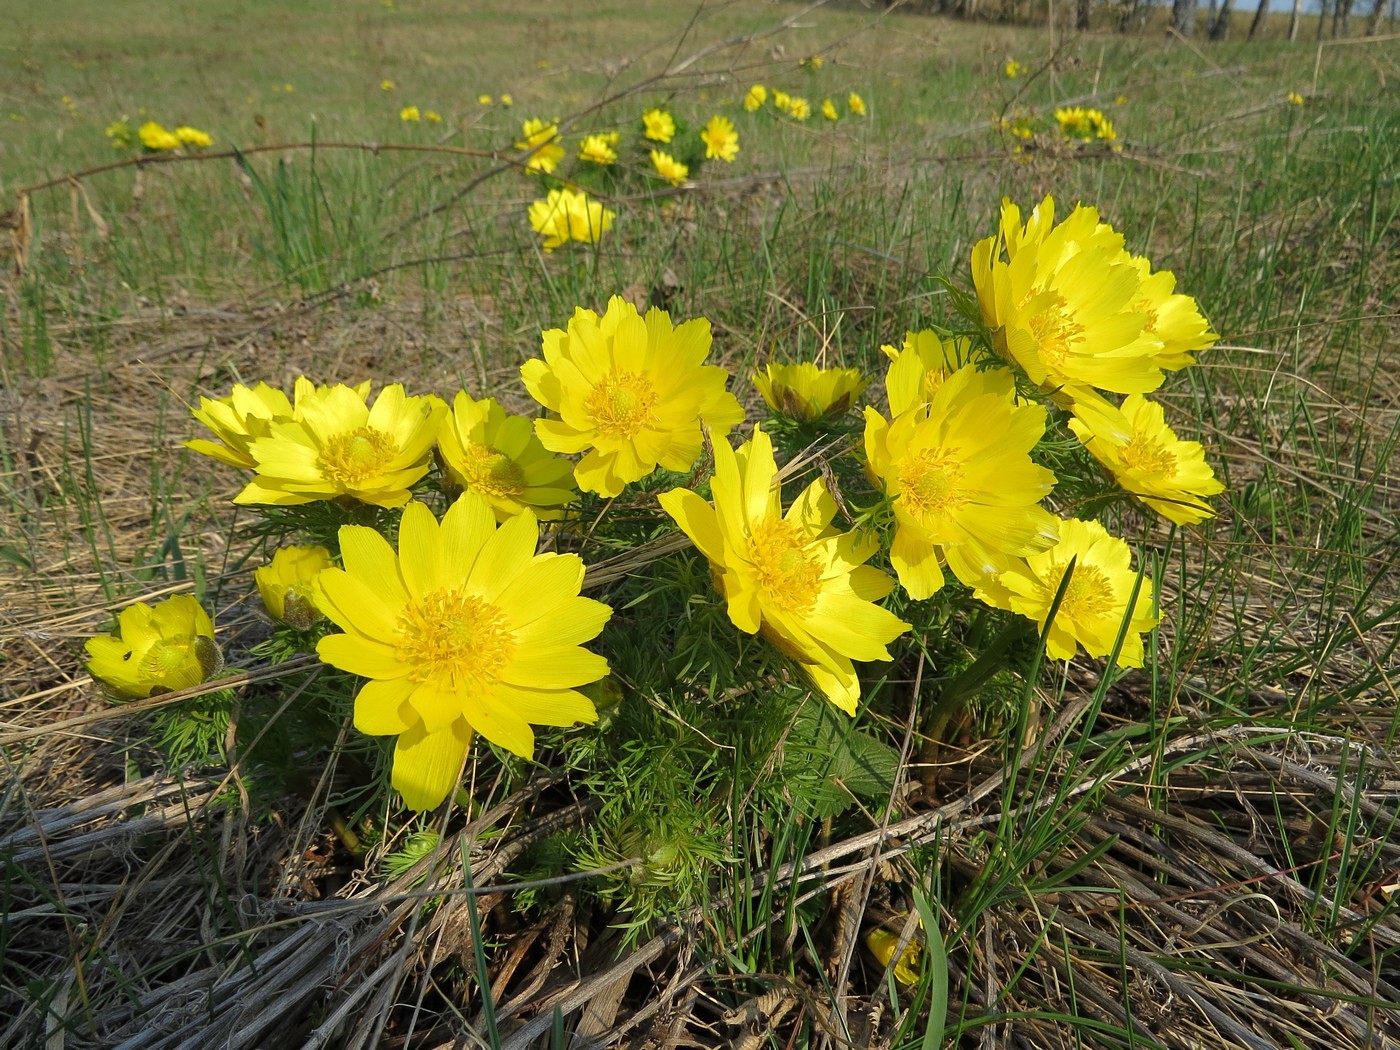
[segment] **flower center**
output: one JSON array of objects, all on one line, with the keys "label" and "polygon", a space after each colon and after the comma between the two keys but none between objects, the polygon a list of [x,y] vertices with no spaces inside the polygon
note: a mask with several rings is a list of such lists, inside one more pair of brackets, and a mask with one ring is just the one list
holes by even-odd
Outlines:
[{"label": "flower center", "polygon": [[658,397],[649,379],[643,374],[633,372],[617,373],[610,373],[590,392],[585,402],[585,408],[592,416],[596,427],[603,436],[630,440],[643,429],[655,422],[653,409]]},{"label": "flower center", "polygon": [[[1066,589],[1057,613],[1076,623],[1087,623],[1113,614],[1116,606],[1113,586],[1105,573],[1097,566],[1081,561],[1076,563],[1073,575]],[[1050,580],[1056,581],[1051,586],[1051,599],[1066,569],[1066,564],[1056,563],[1051,566]]]},{"label": "flower center", "polygon": [[[1053,303],[1029,318],[1029,326],[1037,342],[1042,359],[1049,367],[1059,370],[1070,353],[1071,344],[1080,340],[1083,328],[1066,308],[1063,296],[1055,295]],[[1033,298],[1037,293],[1033,292],[1029,298]]]},{"label": "flower center", "polygon": [[1174,477],[1177,471],[1176,457],[1156,439],[1137,433],[1124,447],[1121,453],[1121,457],[1125,464],[1145,473],[1167,479]]},{"label": "flower center", "polygon": [[390,434],[367,426],[361,426],[355,430],[333,436],[323,448],[319,460],[320,466],[327,479],[349,487],[359,486],[367,479],[385,473],[400,451],[399,445]]},{"label": "flower center", "polygon": [[434,591],[419,600],[409,602],[399,620],[398,656],[410,667],[409,678],[418,683],[432,682],[441,689],[478,694],[487,691],[498,681],[513,655],[515,640],[499,607],[477,596],[455,589]]},{"label": "flower center", "polygon": [[965,475],[956,449],[922,449],[908,454],[901,463],[898,476],[902,499],[908,512],[919,521],[927,521],[931,518],[942,517],[954,512],[968,502],[968,494],[962,490]]},{"label": "flower center", "polygon": [[805,549],[803,536],[796,526],[781,519],[770,519],[756,526],[749,538],[749,555],[766,598],[779,609],[800,616],[809,614],[815,606],[820,589],[821,567]]},{"label": "flower center", "polygon": [[484,495],[500,498],[515,498],[524,490],[526,483],[524,471],[514,460],[492,447],[482,444],[470,444],[464,450],[464,460],[459,467],[467,489],[474,490]]},{"label": "flower center", "polygon": [[139,666],[139,674],[144,678],[155,680],[163,679],[188,663],[191,658],[191,638],[183,638],[175,640],[162,640],[157,642],[141,655]]}]

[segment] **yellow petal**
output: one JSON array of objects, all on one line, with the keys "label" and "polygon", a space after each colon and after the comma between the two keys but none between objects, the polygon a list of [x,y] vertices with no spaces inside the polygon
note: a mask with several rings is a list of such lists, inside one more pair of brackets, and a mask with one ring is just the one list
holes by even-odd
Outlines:
[{"label": "yellow petal", "polygon": [[338,533],[344,570],[362,581],[391,607],[402,607],[408,601],[408,594],[399,572],[398,559],[393,549],[380,533],[374,529],[362,526],[342,526]]},{"label": "yellow petal", "polygon": [[535,689],[568,689],[598,680],[608,674],[608,665],[605,658],[577,646],[550,646],[546,647],[520,647],[502,674],[502,680],[508,684]]},{"label": "yellow petal", "polygon": [[399,565],[403,580],[412,598],[419,599],[444,587],[444,568],[440,552],[439,525],[427,505],[414,500],[405,507],[401,520],[398,538],[400,556]]},{"label": "yellow petal", "polygon": [[406,732],[419,721],[415,711],[404,702],[416,686],[409,678],[402,678],[390,681],[369,681],[363,685],[354,700],[354,723],[356,730],[369,735],[396,735]]},{"label": "yellow petal", "polygon": [[317,644],[317,653],[324,662],[355,675],[372,679],[396,679],[406,676],[411,670],[410,666],[400,660],[394,647],[363,636],[351,634],[331,634],[320,639]]},{"label": "yellow petal", "polygon": [[421,811],[433,809],[441,803],[456,786],[471,737],[471,729],[461,719],[436,733],[427,733],[421,725],[412,728],[398,737],[393,758],[392,783],[410,809]]}]

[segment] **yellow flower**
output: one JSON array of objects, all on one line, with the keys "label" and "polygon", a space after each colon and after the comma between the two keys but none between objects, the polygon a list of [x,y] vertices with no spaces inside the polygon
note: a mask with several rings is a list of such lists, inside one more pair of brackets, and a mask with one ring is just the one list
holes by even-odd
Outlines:
[{"label": "yellow flower", "polygon": [[822,369],[811,361],[791,365],[767,364],[765,371],[755,374],[752,379],[771,410],[792,419],[809,423],[846,413],[869,383],[856,368]]},{"label": "yellow flower", "polygon": [[1027,67],[1013,58],[1008,60],[1004,66],[1004,75],[1008,78],[1015,78],[1029,71]]},{"label": "yellow flower", "polygon": [[439,434],[439,451],[448,483],[457,489],[474,492],[486,500],[499,522],[530,509],[542,521],[561,518],[562,508],[578,499],[572,476],[572,464],[548,452],[537,437],[531,420],[523,416],[509,415],[495,399],[474,400],[464,391],[457,392],[452,411]]},{"label": "yellow flower", "polygon": [[148,121],[139,128],[138,135],[143,146],[149,151],[155,152],[177,150],[180,145],[179,139],[156,122]]},{"label": "yellow flower", "polygon": [[383,79],[380,83],[380,90],[386,92],[391,92],[397,89],[393,80],[389,79]]},{"label": "yellow flower", "polygon": [[831,523],[838,508],[823,479],[812,482],[783,516],[777,466],[769,437],[756,425],[751,440],[734,451],[725,439],[714,442],[713,506],[685,487],[674,489],[659,496],[661,505],[709,561],[718,590],[726,600],[730,620],[743,632],[763,635],[801,666],[818,690],[840,709],[854,716],[861,688],[851,660],[889,660],[887,645],[910,627],[874,602],[886,596],[894,585],[887,575],[863,563],[876,552],[876,542],[855,532],[838,533]]},{"label": "yellow flower", "polygon": [[721,367],[703,364],[711,346],[710,323],[701,317],[673,327],[669,314],[653,307],[643,319],[634,306],[615,295],[601,318],[591,310],[578,308],[565,329],[546,330],[542,337],[543,358],[526,361],[520,373],[530,395],[559,418],[535,420],[535,429],[546,449],[566,454],[587,453],[574,470],[579,487],[607,498],[618,496],[626,485],[650,474],[658,465],[672,471],[688,471],[702,451],[702,423],[718,438],[744,418],[738,400],[725,389],[727,374]]},{"label": "yellow flower", "polygon": [[716,114],[708,123],[701,133],[701,137],[706,147],[706,159],[718,158],[726,162],[732,162],[739,152],[739,136],[732,123],[725,117]]},{"label": "yellow flower", "polygon": [[867,111],[866,103],[860,95],[853,91],[848,96],[848,107],[852,114],[865,116]]},{"label": "yellow flower", "polygon": [[1286,97],[1287,102],[1296,106],[1302,106],[1304,103],[1304,97],[1294,91],[1289,91]]},{"label": "yellow flower", "polygon": [[268,435],[254,439],[247,448],[255,462],[256,476],[233,501],[238,504],[298,505],[321,500],[349,497],[383,507],[400,507],[411,498],[410,488],[427,473],[446,405],[436,397],[407,397],[399,383],[382,388],[372,407],[367,404],[365,387],[353,388],[343,385],[317,387],[304,377],[297,379],[293,420],[270,423]]},{"label": "yellow flower", "polygon": [[825,60],[822,55],[814,55],[801,59],[799,63],[802,67],[815,71],[821,68]]},{"label": "yellow flower", "polygon": [[152,606],[139,602],[125,608],[119,616],[117,634],[97,636],[86,640],[87,670],[116,696],[140,699],[156,694],[190,688],[207,680],[223,668],[223,656],[214,639],[213,622],[201,604],[189,595],[177,595]]},{"label": "yellow flower", "polygon": [[971,360],[970,342],[964,337],[943,341],[935,331],[927,329],[916,332],[907,332],[902,348],[898,350],[887,344],[880,348],[891,360],[885,382],[891,416],[897,416],[913,408],[924,406],[931,401],[948,376]]},{"label": "yellow flower", "polygon": [[663,143],[670,143],[676,132],[676,127],[673,117],[667,112],[658,108],[652,108],[645,111],[642,116],[644,135],[646,139]]},{"label": "yellow flower", "polygon": [[493,104],[493,99],[491,95],[483,93],[479,95],[477,101],[482,106],[489,106]]},{"label": "yellow flower", "polygon": [[788,108],[788,114],[798,121],[805,121],[810,118],[812,112],[810,104],[806,99],[798,96],[791,96]]},{"label": "yellow flower", "polygon": [[609,165],[617,161],[617,153],[612,147],[613,140],[609,134],[590,134],[583,139],[579,153],[579,159],[602,165]]},{"label": "yellow flower", "polygon": [[277,549],[270,563],[255,570],[254,580],[264,605],[273,619],[303,631],[309,630],[323,615],[315,604],[315,581],[322,571],[333,566],[330,552],[322,546],[290,546]]},{"label": "yellow flower", "polygon": [[1079,107],[1057,109],[1054,114],[1061,130],[1066,136],[1086,141],[1097,139],[1108,141],[1116,140],[1117,136],[1111,122],[1099,110]]},{"label": "yellow flower", "polygon": [[432,110],[426,110],[423,114],[424,119],[430,123],[441,123],[443,118],[440,114]]},{"label": "yellow flower", "polygon": [[1168,519],[1180,525],[1196,524],[1215,514],[1202,500],[1225,489],[1205,461],[1203,447],[1197,442],[1180,440],[1166,423],[1162,406],[1139,395],[1128,395],[1120,408],[1122,426],[1107,429],[1092,417],[1070,419],[1068,426],[1115,479],[1119,486]]},{"label": "yellow flower", "polygon": [[668,153],[654,149],[649,152],[652,163],[657,173],[673,185],[679,186],[685,181],[689,174],[688,166],[676,160]]},{"label": "yellow flower", "polygon": [[1116,96],[1113,102],[1114,106],[1120,106],[1126,104],[1128,100],[1127,96],[1121,94]]},{"label": "yellow flower", "polygon": [[504,107],[509,107],[513,105],[513,96],[508,93],[504,93],[499,97],[500,104]]},{"label": "yellow flower", "polygon": [[748,90],[743,101],[745,111],[753,112],[761,108],[767,99],[768,95],[767,89],[762,84],[754,84]]},{"label": "yellow flower", "polygon": [[191,410],[194,418],[205,425],[222,444],[216,444],[206,439],[195,439],[185,442],[186,447],[235,467],[255,469],[256,461],[249,450],[252,440],[268,436],[271,424],[291,420],[294,410],[285,393],[261,382],[253,388],[235,384],[228,396],[217,400],[201,397],[199,408]]},{"label": "yellow flower", "polygon": [[821,107],[821,111],[824,117],[830,121],[835,121],[839,119],[839,114],[834,102],[829,98],[822,100]]},{"label": "yellow flower", "polygon": [[[991,328],[998,353],[1019,365],[1034,383],[1048,390],[1077,383],[1122,393],[1143,393],[1157,388],[1164,378],[1157,360],[1163,343],[1145,330],[1149,317],[1132,309],[1140,294],[1140,273],[1122,247],[1122,237],[1098,220],[1097,211],[1080,205],[1065,221],[1054,227],[1054,200],[1048,196],[1021,227],[1019,208],[1004,200],[1000,235],[980,241],[972,251],[972,275],[984,323]],[[1004,248],[1008,260],[999,257]]]},{"label": "yellow flower", "polygon": [[973,364],[954,371],[940,387],[926,408],[912,408],[888,423],[874,408],[866,408],[865,450],[869,468],[891,500],[897,526],[889,557],[903,587],[912,597],[923,600],[939,590],[946,581],[939,562],[944,560],[960,580],[972,587],[980,581],[988,558],[1025,555],[1045,548],[1055,540],[1056,518],[1037,504],[1055,485],[1054,474],[1030,460],[1030,451],[1043,436],[1047,411],[1035,402],[1016,402],[1014,380],[1007,369],[980,373]]},{"label": "yellow flower", "polygon": [[480,496],[465,492],[438,522],[424,503],[412,502],[403,510],[396,552],[375,529],[344,525],[339,531],[344,569],[326,569],[318,578],[318,605],[344,633],[328,635],[317,644],[322,661],[367,679],[354,699],[354,726],[369,735],[397,735],[391,781],[411,810],[432,810],[453,790],[474,732],[521,757],[531,757],[535,742],[531,724],[561,726],[597,721],[593,703],[576,689],[608,674],[607,660],[581,647],[600,632],[612,610],[579,594],[585,569],[575,554],[537,554],[538,523],[526,512],[497,527],[490,509]]},{"label": "yellow flower", "polygon": [[772,95],[774,107],[781,112],[788,112],[791,105],[791,96],[786,92],[774,88]]},{"label": "yellow flower", "polygon": [[[922,970],[922,960],[923,946],[917,935],[908,942],[893,969],[893,975],[900,984],[911,986],[917,984]],[[898,946],[900,938],[897,934],[880,928],[873,928],[866,934],[866,945],[882,967],[888,966]]]},{"label": "yellow flower", "polygon": [[522,139],[514,143],[514,149],[521,151],[531,151],[526,161],[526,172],[552,173],[565,155],[565,149],[558,141],[558,129],[556,123],[536,118],[524,121],[522,125]]},{"label": "yellow flower", "polygon": [[1154,358],[1157,367],[1166,371],[1180,370],[1195,362],[1192,352],[1209,348],[1220,339],[1202,314],[1194,298],[1175,293],[1175,275],[1170,271],[1153,272],[1147,258],[1130,256],[1130,262],[1138,272],[1140,280],[1138,292],[1131,306],[1132,311],[1146,317],[1143,333],[1160,341],[1161,346]]},{"label": "yellow flower", "polygon": [[402,108],[399,115],[402,122],[419,122],[421,119],[421,114],[419,108],[415,105],[410,105]]},{"label": "yellow flower", "polygon": [[134,144],[133,132],[127,120],[124,116],[123,118],[108,125],[104,131],[105,136],[112,140],[112,146],[116,149],[130,149]]},{"label": "yellow flower", "polygon": [[207,148],[213,145],[213,138],[201,130],[188,126],[178,126],[173,133],[178,142],[184,145],[199,149]]},{"label": "yellow flower", "polygon": [[528,216],[533,230],[545,237],[543,248],[549,252],[571,240],[586,243],[595,243],[611,226],[616,216],[615,212],[588,198],[583,192],[566,189],[552,189],[544,200],[537,200],[530,205]]},{"label": "yellow flower", "polygon": [[1141,634],[1155,627],[1158,619],[1153,613],[1153,581],[1144,576],[1130,612],[1129,603],[1139,576],[1131,567],[1131,553],[1126,542],[1109,534],[1099,522],[1071,519],[1060,522],[1058,544],[1001,573],[998,582],[1009,596],[1008,609],[1035,622],[1043,633],[1069,562],[1074,561],[1073,573],[1046,638],[1049,658],[1069,661],[1081,645],[1091,657],[1106,657],[1111,651],[1126,620],[1127,627],[1117,664],[1124,667],[1142,667],[1145,656]]}]

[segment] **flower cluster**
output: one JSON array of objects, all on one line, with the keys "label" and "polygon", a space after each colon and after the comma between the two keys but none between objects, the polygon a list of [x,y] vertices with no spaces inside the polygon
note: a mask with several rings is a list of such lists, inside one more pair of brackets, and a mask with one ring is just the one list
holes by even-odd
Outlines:
[{"label": "flower cluster", "polygon": [[184,149],[203,150],[213,145],[214,139],[202,130],[186,125],[181,125],[171,130],[154,121],[147,121],[134,131],[125,116],[105,127],[104,133],[115,149],[133,149],[138,143],[148,153],[171,152]]},{"label": "flower cluster", "polygon": [[1098,141],[1113,142],[1118,138],[1110,120],[1098,109],[1078,107],[1057,108],[1053,114],[1062,134],[1067,138],[1083,141]]},{"label": "flower cluster", "polygon": [[[753,83],[743,98],[743,108],[749,112],[758,112],[770,105],[774,112],[799,122],[806,122],[813,114],[813,105],[807,98],[773,87]],[[852,90],[845,99],[848,115],[863,116],[867,115],[867,107],[863,97]],[[822,98],[817,108],[828,121],[837,121],[841,115],[837,103],[832,97]]]},{"label": "flower cluster", "polygon": [[[856,415],[871,379],[852,367],[770,361],[752,380],[774,417],[730,438],[746,419],[724,368],[711,362],[711,323],[611,299],[602,314],[580,306],[562,327],[541,332],[540,353],[520,368],[522,387],[545,412],[538,419],[509,413],[497,399],[408,393],[403,386],[297,381],[290,395],[263,382],[200,401],[192,415],[211,432],[187,447],[250,475],[233,501],[264,516],[264,532],[315,540],[282,544],[253,577],[280,640],[362,680],[353,691],[353,725],[364,734],[395,737],[390,781],[411,810],[433,809],[453,792],[476,735],[512,755],[533,756],[536,726],[566,727],[599,719],[587,690],[610,673],[607,657],[591,649],[613,610],[584,595],[583,535],[606,534],[613,499],[650,533],[675,526],[708,564],[720,614],[740,633],[761,637],[816,694],[853,716],[868,688],[857,665],[893,660],[922,603],[972,597],[1021,634],[1035,624],[1050,659],[1111,658],[1124,668],[1144,665],[1157,615],[1154,582],[1100,520],[1064,516],[1051,500],[1067,464],[1105,470],[1125,493],[1175,524],[1195,526],[1213,514],[1207,499],[1221,491],[1199,443],[1179,439],[1148,394],[1217,339],[1194,300],[1175,291],[1175,277],[1126,250],[1123,237],[1082,204],[1058,223],[1050,196],[1028,214],[1004,201],[997,232],[972,249],[969,323],[963,332],[920,329],[881,349],[888,364],[870,403]],[[116,633],[88,641],[89,669],[116,696],[137,697],[195,686],[219,673],[223,660],[209,615],[193,597],[122,611]],[[554,242],[597,239],[612,215],[570,188],[557,188],[531,221]],[[619,141],[595,132],[580,148],[598,168]],[[787,504],[783,479],[829,454]],[[557,128],[544,124],[527,133],[537,150],[556,144]],[[659,497],[633,489],[662,470]],[[648,130],[679,136],[651,110]],[[1056,470],[1040,460],[1053,441]],[[899,588],[899,613],[882,604]]]}]

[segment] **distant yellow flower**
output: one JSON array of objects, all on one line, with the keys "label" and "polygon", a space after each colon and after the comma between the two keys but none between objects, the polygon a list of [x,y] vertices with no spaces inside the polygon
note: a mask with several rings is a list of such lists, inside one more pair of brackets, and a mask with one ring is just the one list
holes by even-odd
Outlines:
[{"label": "distant yellow flower", "polygon": [[1287,102],[1296,106],[1303,106],[1305,99],[1299,94],[1290,90],[1286,97]]},{"label": "distant yellow flower", "polygon": [[832,99],[828,98],[822,101],[821,106],[821,111],[824,117],[830,121],[835,121],[839,119],[839,114],[835,104]]},{"label": "distant yellow flower", "polygon": [[611,226],[616,216],[615,212],[606,208],[599,202],[590,200],[585,193],[564,188],[549,191],[546,199],[533,202],[529,209],[528,216],[532,229],[545,237],[543,247],[545,251],[552,251],[567,242],[596,243]]},{"label": "distant yellow flower", "polygon": [[909,625],[874,603],[887,595],[894,584],[884,573],[863,563],[876,552],[876,542],[855,532],[838,533],[831,523],[838,508],[822,477],[812,482],[783,515],[777,468],[769,436],[756,424],[751,439],[735,451],[725,439],[714,441],[713,506],[688,489],[676,488],[659,496],[661,505],[709,561],[718,591],[726,599],[729,617],[742,632],[761,633],[802,668],[819,691],[840,709],[854,716],[861,688],[852,661],[889,660],[887,644],[909,629]]},{"label": "distant yellow flower", "polygon": [[524,121],[522,125],[522,139],[514,143],[515,149],[521,151],[531,151],[525,162],[527,172],[552,173],[565,155],[565,149],[558,141],[558,128],[556,123],[536,118]]},{"label": "distant yellow flower", "polygon": [[499,97],[500,104],[504,107],[509,107],[513,105],[513,96],[508,93],[504,93]]},{"label": "distant yellow flower", "polygon": [[295,93],[295,87],[290,83],[285,83],[281,86],[281,90],[286,93]]},{"label": "distant yellow flower", "polygon": [[1113,104],[1116,106],[1120,106],[1126,104],[1128,100],[1127,96],[1121,94],[1116,96]]},{"label": "distant yellow flower", "polygon": [[446,405],[437,397],[408,397],[399,383],[382,388],[372,407],[367,404],[364,389],[341,385],[317,387],[304,377],[297,380],[292,421],[270,423],[268,435],[251,441],[249,451],[256,464],[256,476],[233,501],[238,504],[296,505],[344,497],[383,507],[400,507],[411,498],[410,488],[427,473]]},{"label": "distant yellow flower", "polygon": [[383,79],[380,83],[380,90],[386,92],[391,92],[396,90],[396,86],[393,80],[389,79]]},{"label": "distant yellow flower", "polygon": [[645,139],[670,144],[676,132],[676,127],[673,116],[660,108],[652,108],[643,112],[642,119]]},{"label": "distant yellow flower", "polygon": [[419,108],[415,105],[410,105],[402,108],[399,115],[402,122],[419,122],[421,119],[421,114]]},{"label": "distant yellow flower", "polygon": [[424,120],[430,123],[441,123],[443,118],[438,112],[431,110],[426,110],[423,114]]},{"label": "distant yellow flower", "polygon": [[480,106],[491,106],[493,103],[493,97],[489,94],[484,93],[479,95],[477,100]]},{"label": "distant yellow flower", "polygon": [[1195,524],[1215,515],[1203,499],[1225,490],[1205,460],[1203,447],[1196,441],[1181,441],[1166,423],[1162,406],[1139,395],[1129,395],[1120,407],[1122,426],[1110,432],[1091,417],[1070,419],[1068,426],[1112,475],[1120,487],[1169,520],[1182,525]]},{"label": "distant yellow flower", "polygon": [[672,184],[678,186],[684,183],[689,174],[689,167],[673,158],[669,153],[653,149],[650,153],[650,158],[655,169],[658,174]]},{"label": "distant yellow flower", "polygon": [[791,95],[784,91],[775,88],[772,92],[772,96],[774,107],[781,112],[788,112],[791,105]]},{"label": "distant yellow flower", "polygon": [[446,479],[453,488],[474,492],[484,498],[499,522],[530,509],[541,520],[560,519],[564,507],[577,500],[577,490],[573,482],[571,463],[548,452],[541,443],[528,417],[507,414],[502,406],[491,397],[477,401],[461,390],[455,397],[452,412],[439,433],[439,448]]},{"label": "distant yellow flower", "polygon": [[143,146],[149,151],[156,152],[177,150],[180,145],[179,139],[156,122],[148,121],[139,128],[138,134]]},{"label": "distant yellow flower", "polygon": [[826,60],[821,55],[817,54],[801,59],[799,65],[814,71],[820,69]]},{"label": "distant yellow flower", "polygon": [[1116,664],[1123,667],[1142,667],[1145,657],[1142,635],[1157,625],[1157,617],[1152,613],[1154,588],[1151,579],[1144,576],[1131,609],[1129,603],[1139,576],[1132,568],[1130,547],[1122,540],[1109,534],[1099,522],[1070,519],[1059,523],[1060,542],[1001,573],[997,580],[1008,596],[1008,609],[1035,622],[1043,632],[1063,579],[1073,560],[1073,574],[1047,635],[1047,653],[1051,659],[1070,660],[1081,645],[1092,658],[1108,656],[1127,620],[1126,632]]},{"label": "distant yellow flower", "polygon": [[614,163],[618,156],[612,145],[615,140],[610,134],[590,134],[584,138],[581,144],[579,154],[580,159],[601,165],[609,165]]},{"label": "distant yellow flower", "polygon": [[767,89],[762,84],[754,84],[748,90],[743,101],[745,111],[753,112],[761,108],[767,99],[768,95]]},{"label": "distant yellow flower", "polygon": [[1008,60],[1003,67],[1004,75],[1008,78],[1015,78],[1029,71],[1029,68],[1013,58]]},{"label": "distant yellow flower", "polygon": [[277,550],[268,564],[254,571],[254,580],[265,607],[273,619],[303,631],[309,630],[323,615],[315,604],[315,581],[321,572],[332,565],[331,553],[323,546],[288,546]]},{"label": "distant yellow flower", "polygon": [[204,149],[213,145],[213,138],[201,130],[188,126],[179,126],[173,132],[174,136],[181,144],[197,149]]},{"label": "distant yellow flower", "polygon": [[1054,225],[1054,200],[1047,196],[1022,227],[1019,208],[1007,200],[1003,202],[1000,234],[977,243],[972,252],[972,275],[984,323],[991,329],[997,352],[1023,369],[1032,382],[1049,391],[1076,382],[1121,393],[1143,393],[1157,388],[1164,378],[1157,359],[1163,343],[1144,329],[1150,318],[1133,310],[1141,285],[1139,273],[1122,246],[1122,236],[1098,221],[1097,210],[1080,206],[1058,226]]},{"label": "distant yellow flower", "polygon": [[223,656],[215,641],[213,622],[201,604],[190,595],[176,595],[152,606],[138,602],[121,610],[116,635],[101,635],[88,639],[84,645],[89,658],[87,668],[94,678],[102,682],[114,696],[139,699],[162,693],[190,688],[207,680],[223,668]]},{"label": "distant yellow flower", "polygon": [[753,381],[767,404],[772,410],[791,419],[807,423],[846,414],[869,383],[856,368],[821,368],[811,361],[794,364],[768,364],[764,371],[754,374]]},{"label": "distant yellow flower", "polygon": [[318,578],[318,605],[344,633],[322,637],[316,650],[324,662],[367,680],[354,698],[354,725],[364,734],[397,736],[391,779],[409,809],[434,809],[453,790],[474,732],[521,757],[532,757],[535,741],[531,724],[561,726],[597,721],[595,707],[577,688],[607,675],[607,660],[581,647],[598,634],[612,612],[607,605],[579,596],[585,568],[577,554],[536,553],[539,528],[532,514],[524,513],[497,527],[490,509],[479,496],[465,492],[438,522],[424,503],[412,502],[403,510],[396,551],[374,528],[344,525],[339,532],[344,568],[324,570]]},{"label": "distant yellow flower", "polygon": [[853,91],[848,96],[848,107],[851,113],[862,116],[866,115],[867,110],[866,103],[860,95]]},{"label": "distant yellow flower", "polygon": [[1013,378],[1007,370],[980,372],[972,364],[956,370],[939,388],[927,407],[910,409],[888,422],[873,408],[866,408],[865,450],[869,468],[892,503],[897,526],[889,557],[904,588],[912,597],[923,600],[939,590],[946,581],[939,562],[947,562],[961,581],[973,586],[980,578],[984,555],[1021,556],[1043,549],[1055,540],[1055,517],[1038,505],[1054,486],[1054,473],[1030,460],[1030,451],[1043,436],[1047,411],[1036,402],[1017,402]]},{"label": "distant yellow flower", "polygon": [[726,162],[732,162],[739,152],[739,136],[732,123],[725,117],[716,114],[708,123],[701,133],[702,140],[706,145],[706,159],[718,158]]},{"label": "distant yellow flower", "polygon": [[702,452],[702,423],[717,440],[743,419],[743,408],[725,387],[727,372],[718,366],[703,364],[711,346],[710,323],[701,317],[673,327],[669,314],[653,307],[643,318],[633,305],[614,295],[604,315],[579,307],[565,329],[551,329],[542,334],[543,359],[527,360],[520,372],[530,396],[559,418],[535,420],[535,429],[546,449],[565,454],[587,453],[574,470],[580,488],[608,498],[618,496],[626,485],[647,476],[659,466],[672,471],[688,471]]},{"label": "distant yellow flower", "polygon": [[128,120],[124,117],[111,123],[105,128],[104,133],[111,141],[114,149],[131,149],[136,141]]},{"label": "distant yellow flower", "polygon": [[805,121],[810,118],[812,112],[810,104],[806,99],[799,96],[791,96],[788,108],[788,114],[798,121]]},{"label": "distant yellow flower", "polygon": [[1116,132],[1108,118],[1099,110],[1080,107],[1056,109],[1054,116],[1061,130],[1066,136],[1086,141],[1094,140],[1113,141],[1117,138]]},{"label": "distant yellow flower", "polygon": [[214,433],[220,444],[204,439],[195,439],[185,442],[186,447],[235,467],[254,470],[256,462],[248,448],[252,441],[267,436],[273,423],[291,420],[293,413],[292,403],[282,391],[260,382],[255,388],[235,384],[228,396],[220,399],[200,398],[200,408],[192,410],[192,416]]}]

